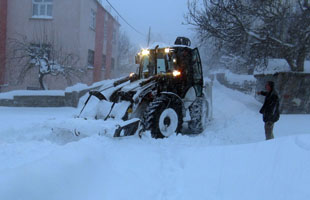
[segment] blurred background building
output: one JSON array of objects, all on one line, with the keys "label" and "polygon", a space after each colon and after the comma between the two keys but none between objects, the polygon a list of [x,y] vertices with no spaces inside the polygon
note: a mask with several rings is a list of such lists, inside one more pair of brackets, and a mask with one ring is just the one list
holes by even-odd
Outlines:
[{"label": "blurred background building", "polygon": [[65,55],[74,55],[75,61],[70,67],[79,74],[72,76],[68,82],[69,73],[62,76],[57,76],[49,75],[44,78],[48,89],[63,89],[70,85],[80,82],[90,84],[101,80],[110,78],[113,70],[117,64],[117,55],[119,32],[120,25],[117,19],[105,8],[96,0],[0,0],[0,92],[16,89],[36,89],[40,88],[38,80],[38,70],[36,67],[25,71],[25,66],[32,63],[22,63],[30,61],[12,56],[17,50],[18,43],[35,47],[45,45],[59,52],[64,60]]}]

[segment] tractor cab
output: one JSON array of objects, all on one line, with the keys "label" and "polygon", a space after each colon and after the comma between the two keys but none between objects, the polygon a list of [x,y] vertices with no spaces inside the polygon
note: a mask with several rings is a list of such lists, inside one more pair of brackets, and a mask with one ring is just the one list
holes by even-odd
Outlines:
[{"label": "tractor cab", "polygon": [[[172,90],[172,92],[175,92],[183,98],[185,94],[190,87],[194,87],[196,92],[196,96],[201,96],[203,87],[203,79],[201,62],[199,52],[197,48],[194,49],[190,47],[190,40],[186,38],[180,37],[175,41],[175,45],[170,46],[161,44],[155,45],[154,44],[155,48],[144,49],[139,52],[136,57],[136,64],[139,64],[139,70],[138,75],[140,79],[146,79],[150,77],[158,75],[167,77],[165,78],[170,80],[170,85],[174,88],[167,88],[168,91]],[[181,86],[180,91],[176,91],[175,85]]]}]

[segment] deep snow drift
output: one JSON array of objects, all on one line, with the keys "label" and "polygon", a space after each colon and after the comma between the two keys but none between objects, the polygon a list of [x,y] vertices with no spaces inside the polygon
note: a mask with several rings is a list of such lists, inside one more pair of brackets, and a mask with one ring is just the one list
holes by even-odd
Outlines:
[{"label": "deep snow drift", "polygon": [[70,108],[0,108],[0,119],[1,123],[0,136],[0,200],[36,200],[49,199],[53,200],[72,199],[77,200],[96,199],[258,199],[306,199],[310,199],[310,142],[309,115],[282,115],[280,120],[275,127],[275,135],[276,139],[268,142],[264,141],[263,123],[258,112],[261,105],[253,97],[225,88],[217,83],[214,87],[214,119],[207,129],[203,134],[186,136],[179,135],[162,140],[153,140],[147,133],[143,137],[113,138],[97,134],[87,137],[75,138],[52,134],[50,124],[57,124],[78,114],[79,110]]}]

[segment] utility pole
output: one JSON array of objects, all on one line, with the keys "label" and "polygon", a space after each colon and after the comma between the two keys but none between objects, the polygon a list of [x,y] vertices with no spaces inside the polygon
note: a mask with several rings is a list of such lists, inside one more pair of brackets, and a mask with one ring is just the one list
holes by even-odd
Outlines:
[{"label": "utility pole", "polygon": [[149,27],[149,29],[147,41],[147,47],[149,47],[151,38],[151,27]]}]

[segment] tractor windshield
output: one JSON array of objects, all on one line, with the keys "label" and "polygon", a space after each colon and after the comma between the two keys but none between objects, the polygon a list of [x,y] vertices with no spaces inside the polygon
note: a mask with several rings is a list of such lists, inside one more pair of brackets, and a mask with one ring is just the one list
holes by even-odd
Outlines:
[{"label": "tractor windshield", "polygon": [[148,72],[149,60],[149,56],[144,56],[142,60],[143,72]]},{"label": "tractor windshield", "polygon": [[165,59],[161,58],[158,58],[157,61],[157,73],[165,73],[166,71]]},{"label": "tractor windshield", "polygon": [[156,74],[161,74],[174,72],[172,71],[177,70],[181,72],[182,72],[185,76],[193,62],[192,57],[193,56],[192,49],[181,47],[176,47],[178,48],[174,48],[168,49],[170,48],[162,49],[157,49],[157,51],[151,50],[150,49],[149,54],[145,55],[141,58],[140,73],[141,78],[147,78]]},{"label": "tractor windshield", "polygon": [[169,55],[168,63],[168,67],[169,71],[178,70],[184,71],[188,69],[191,64],[192,58],[192,54],[190,49],[184,48],[175,48]]},{"label": "tractor windshield", "polygon": [[144,55],[141,61],[141,63],[140,74],[141,78],[147,78],[155,74],[154,69],[154,67],[151,60],[149,55]]},{"label": "tractor windshield", "polygon": [[151,51],[149,55],[144,55],[141,60],[140,70],[140,74],[141,78],[147,78],[156,74],[166,73],[167,71],[167,60],[166,55],[160,52],[156,53],[156,55],[154,51]]}]

